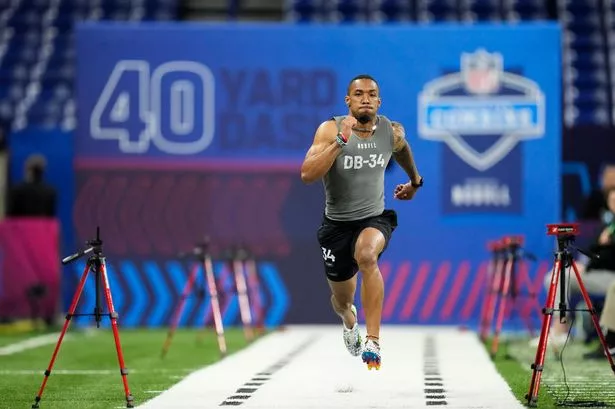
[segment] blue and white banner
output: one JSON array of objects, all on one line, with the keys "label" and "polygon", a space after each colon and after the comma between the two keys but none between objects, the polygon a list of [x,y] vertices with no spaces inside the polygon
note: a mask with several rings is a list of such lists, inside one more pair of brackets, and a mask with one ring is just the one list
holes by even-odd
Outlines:
[{"label": "blue and white banner", "polygon": [[[235,241],[253,246],[265,261],[272,260],[289,291],[290,305],[285,319],[296,322],[337,320],[330,312],[318,245],[314,236],[323,212],[322,185],[302,186],[298,169],[320,123],[334,115],[346,114],[344,98],[351,77],[368,73],[378,80],[382,102],[381,113],[403,124],[425,184],[412,202],[393,201],[393,186],[408,179],[397,165],[386,173],[386,206],[398,210],[400,225],[382,260],[389,270],[398,272],[387,281],[387,291],[393,294],[384,318],[388,322],[440,323],[475,320],[478,312],[476,287],[486,255],[485,242],[507,234],[524,234],[527,247],[542,259],[551,260],[552,242],[545,234],[545,225],[560,220],[560,30],[556,24],[393,26],[356,25],[342,26],[271,24],[154,24],[132,25],[84,23],[76,31],[78,57],[76,162],[78,177],[76,222],[79,226],[103,214],[121,243],[143,231],[144,242],[119,246],[124,257],[171,257],[173,246],[202,236],[205,231],[226,244]],[[324,306],[314,312],[300,306],[307,288]],[[88,197],[105,185],[114,195],[100,194],[96,205],[115,210],[93,212]],[[153,229],[149,223],[161,224],[165,228]],[[464,312],[455,314],[464,299]],[[537,267],[529,266],[533,281]],[[413,312],[422,304],[421,315]],[[437,315],[441,306],[448,312]]]},{"label": "blue and white banner", "polygon": [[520,142],[544,137],[546,116],[545,97],[539,85],[534,81],[517,73],[504,70],[504,55],[500,52],[490,52],[480,48],[474,52],[461,53],[458,70],[451,72],[443,70],[442,75],[426,84],[419,97],[419,136],[426,139],[446,143],[443,201],[445,214],[485,212],[521,214],[523,201],[522,180],[522,152],[518,147]]}]

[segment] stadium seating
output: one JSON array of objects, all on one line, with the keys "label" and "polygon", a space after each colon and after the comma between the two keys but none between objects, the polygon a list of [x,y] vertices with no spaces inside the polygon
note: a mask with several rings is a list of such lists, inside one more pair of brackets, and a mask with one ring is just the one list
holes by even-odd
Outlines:
[{"label": "stadium seating", "polygon": [[[374,22],[412,21],[422,23],[455,22],[502,22],[512,24],[519,22],[545,20],[557,18],[564,30],[562,49],[564,119],[566,126],[590,124],[601,125],[612,125],[615,121],[612,116],[615,93],[615,70],[609,68],[615,66],[615,17],[615,2],[602,2],[598,0],[553,0],[557,15],[549,15],[548,0],[374,0],[363,16],[364,20]],[[358,0],[286,0],[286,20],[299,22],[321,21],[355,21],[363,2]],[[327,7],[336,8],[337,14],[327,13]]]},{"label": "stadium seating", "polygon": [[[123,21],[168,20],[177,18],[177,0],[0,0],[0,120],[11,119],[15,130],[29,125],[56,126],[72,129],[75,123],[75,108],[73,100],[74,55],[72,28],[76,20],[119,20]],[[563,45],[564,120],[566,125],[590,124],[613,125],[613,103],[615,92],[615,59],[615,21],[614,14],[615,2],[604,2],[597,0],[555,0],[557,7],[557,18],[564,29]],[[382,23],[413,22],[424,24],[450,21],[477,22],[503,22],[513,24],[520,21],[545,20],[550,18],[545,0],[285,0],[285,20],[301,23],[323,22],[349,24],[356,22]]]},{"label": "stadium seating", "polygon": [[607,76],[607,62],[604,37],[601,27],[601,17],[600,2],[596,0],[586,0],[582,1],[567,0],[559,2],[559,20],[564,30],[563,51],[564,87],[564,120],[567,125],[596,123],[605,125],[609,124],[609,102]]},{"label": "stadium seating", "polygon": [[176,0],[0,0],[0,119],[12,120],[14,130],[22,129],[30,125],[71,129],[75,126],[75,109],[73,100],[74,50],[72,30],[74,22],[82,20],[117,20],[126,21],[167,20],[176,18]]}]

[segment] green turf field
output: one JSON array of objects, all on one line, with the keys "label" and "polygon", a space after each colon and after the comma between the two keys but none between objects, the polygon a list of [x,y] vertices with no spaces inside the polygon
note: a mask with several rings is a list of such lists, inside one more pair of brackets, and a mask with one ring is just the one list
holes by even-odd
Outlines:
[{"label": "green turf field", "polygon": [[[40,403],[40,408],[61,409],[68,408],[72,409],[93,408],[108,409],[125,407],[124,393],[111,329],[106,328],[84,331],[69,330]],[[127,366],[130,372],[128,378],[130,388],[137,405],[169,388],[191,372],[219,360],[217,341],[211,330],[178,329],[166,358],[161,360],[160,354],[167,330],[132,330],[122,329],[120,335]],[[580,407],[615,407],[615,376],[611,371],[606,360],[586,361],[580,355],[594,347],[574,342],[566,347],[563,354],[568,384],[567,389],[560,362],[552,351],[547,355],[537,408]],[[0,357],[0,409],[30,408],[39,389],[55,343],[55,338],[52,344]],[[523,404],[528,390],[531,373],[530,366],[534,359],[535,349],[528,346],[526,338],[506,342],[502,344],[494,361],[497,368],[510,385],[513,392]],[[225,331],[229,353],[234,352],[247,345],[242,330],[238,328],[230,328]],[[38,334],[0,335],[0,347],[29,338]]]},{"label": "green turf field", "polygon": [[[64,341],[40,403],[40,408],[59,409],[107,409],[125,407],[125,399],[112,331],[106,328],[83,331],[70,331]],[[215,335],[212,331],[181,329],[177,331],[165,359],[159,358],[166,335],[166,330],[133,330],[121,329],[120,336],[127,367],[130,372],[128,376],[129,387],[135,399],[135,406],[167,389],[191,372],[217,361],[220,356]],[[43,379],[43,373],[49,362],[55,343],[6,356],[0,356],[0,409],[30,408]],[[247,345],[241,329],[228,328],[225,332],[229,354]],[[9,344],[33,336],[29,335],[0,335],[0,346]],[[204,335],[198,344],[199,335]]]},{"label": "green turf field", "polygon": [[[588,407],[597,408],[615,408],[615,374],[611,371],[607,359],[593,360],[588,360],[581,358],[584,353],[596,348],[598,344],[594,344],[587,346],[580,342],[571,341],[563,350],[563,361],[558,360],[560,355],[550,347],[545,357],[545,366],[542,378],[537,407],[546,409],[563,407],[572,408]],[[509,384],[513,392],[522,403],[526,403],[525,396],[528,392],[532,373],[530,365],[535,361],[536,348],[529,347],[527,338],[512,340],[501,346],[495,359],[496,367]]]},{"label": "green turf field", "polygon": [[[545,357],[545,368],[543,373],[542,384],[556,407],[591,407],[596,408],[615,407],[615,375],[611,369],[606,358],[602,359],[584,359],[583,354],[597,348],[599,344],[595,343],[588,346],[580,342],[571,342],[559,353],[551,347]],[[516,360],[523,363],[523,369],[531,376],[530,365],[535,359],[536,348],[528,348],[527,342],[515,342],[508,347],[509,354]]]}]

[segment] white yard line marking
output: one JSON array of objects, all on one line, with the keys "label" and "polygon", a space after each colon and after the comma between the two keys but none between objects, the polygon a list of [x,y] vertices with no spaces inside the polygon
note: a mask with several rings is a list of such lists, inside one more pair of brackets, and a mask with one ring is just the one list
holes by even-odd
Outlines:
[{"label": "white yard line marking", "polygon": [[[6,356],[25,351],[26,350],[35,348],[46,345],[55,343],[58,340],[60,333],[52,333],[31,338],[2,347],[0,347],[0,356]],[[66,335],[65,339],[68,337]]]},{"label": "white yard line marking", "polygon": [[446,385],[448,408],[501,408],[512,409],[525,407],[513,394],[508,384],[498,372],[489,355],[477,336],[473,332],[465,331],[466,332],[439,333],[435,336],[441,372]]}]

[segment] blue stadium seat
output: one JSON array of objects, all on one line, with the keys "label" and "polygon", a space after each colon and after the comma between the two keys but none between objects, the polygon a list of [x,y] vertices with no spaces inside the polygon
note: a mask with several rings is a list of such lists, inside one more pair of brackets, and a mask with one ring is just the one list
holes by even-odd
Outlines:
[{"label": "blue stadium seat", "polygon": [[585,0],[568,0],[564,2],[564,6],[565,10],[570,12],[572,17],[582,17],[595,12],[598,6],[597,2],[593,1]]},{"label": "blue stadium seat", "polygon": [[75,19],[70,15],[64,14],[59,14],[54,22],[54,25],[57,29],[59,34],[67,34],[73,30],[74,24]]},{"label": "blue stadium seat", "polygon": [[579,70],[595,70],[604,69],[605,65],[604,54],[599,50],[583,51],[585,50],[575,50],[571,52],[571,63],[573,67]]},{"label": "blue stadium seat", "polygon": [[328,20],[343,23],[349,23],[368,20],[369,16],[368,14],[369,10],[367,2],[364,0],[330,0],[329,5]]},{"label": "blue stadium seat", "polygon": [[320,20],[323,10],[319,1],[311,0],[289,0],[287,5],[286,14],[286,18],[300,23],[307,23]]},{"label": "blue stadium seat", "polygon": [[63,113],[63,102],[57,99],[53,91],[43,88],[43,91],[39,94],[37,99],[28,109],[27,114],[28,122],[32,124],[40,124],[46,122],[46,125],[59,124],[62,119]]},{"label": "blue stadium seat", "polygon": [[[5,100],[10,99],[10,88],[6,86],[0,86],[0,100]],[[4,84],[5,79],[6,78],[2,77],[3,72],[0,69],[0,79]]]},{"label": "blue stadium seat", "polygon": [[63,17],[68,18],[74,19],[75,17],[82,18],[86,17],[92,8],[87,2],[74,0],[64,0],[60,3],[58,11],[58,15]]},{"label": "blue stadium seat", "polygon": [[458,21],[460,17],[460,13],[455,1],[451,0],[419,0],[419,19],[422,21],[431,21],[435,22],[448,21]]},{"label": "blue stadium seat", "polygon": [[602,48],[603,40],[599,32],[594,32],[589,34],[584,33],[575,35],[571,38],[570,42],[570,46],[575,50],[580,51],[591,51]]},{"label": "blue stadium seat", "polygon": [[69,33],[65,34],[58,35],[54,38],[53,42],[55,49],[59,51],[69,49],[74,47],[74,39],[72,33]]},{"label": "blue stadium seat", "polygon": [[412,2],[408,0],[382,0],[378,5],[377,3],[375,12],[377,12],[378,20],[386,22],[403,21],[410,21],[416,18],[413,12]]},{"label": "blue stadium seat", "polygon": [[589,35],[593,33],[600,32],[600,18],[596,15],[588,14],[586,15],[573,17],[566,25],[566,28],[576,34]]},{"label": "blue stadium seat", "polygon": [[101,8],[104,15],[107,16],[113,15],[115,13],[124,13],[129,14],[133,7],[133,4],[123,2],[121,3],[111,1],[107,1],[100,4],[99,8]]},{"label": "blue stadium seat", "polygon": [[498,21],[502,19],[502,10],[499,1],[495,0],[465,0],[463,7],[464,20],[479,21]]},{"label": "blue stadium seat", "polygon": [[586,71],[580,71],[574,70],[570,75],[569,83],[573,86],[579,89],[590,89],[605,88],[608,82],[606,73],[604,70]]},{"label": "blue stadium seat", "polygon": [[19,5],[20,6],[19,10],[22,11],[27,11],[27,10],[38,13],[42,11],[46,10],[50,7],[51,3],[49,0],[22,0]]},{"label": "blue stadium seat", "polygon": [[7,121],[14,115],[14,106],[12,102],[12,101],[0,99],[0,119]]},{"label": "blue stadium seat", "polygon": [[10,98],[16,101],[24,97],[26,88],[29,82],[29,77],[16,77],[14,76],[11,84],[9,87],[9,92]]},{"label": "blue stadium seat", "polygon": [[574,121],[575,124],[602,123],[609,120],[609,99],[606,93],[607,86],[606,57],[604,50],[604,39],[601,26],[601,7],[598,0],[563,0],[559,3],[560,9],[559,20],[564,29],[564,37],[565,55],[564,62],[566,70],[572,74],[565,76],[565,86],[572,91],[575,97],[566,99],[566,109],[574,108],[578,114]]},{"label": "blue stadium seat", "polygon": [[542,19],[546,18],[547,13],[544,1],[538,0],[508,0],[506,8],[509,18],[514,18],[521,21]]},{"label": "blue stadium seat", "polygon": [[[74,60],[75,54],[72,31],[75,21],[86,19],[105,19],[107,14],[122,19],[171,19],[176,17],[177,0],[60,0],[58,5],[55,0],[22,0],[18,2],[6,0],[0,0],[0,11],[16,5],[15,11],[4,26],[0,26],[0,45],[9,39],[5,54],[0,60],[0,116],[14,115],[18,104],[25,96],[26,89],[38,78],[40,79],[40,92],[27,112],[29,124],[35,124],[59,125],[64,119],[64,107],[72,98],[72,83],[74,79]],[[47,43],[53,45],[51,55],[41,54],[41,47]],[[57,15],[46,13],[53,7],[57,7]],[[44,72],[36,72],[37,63]],[[6,34],[13,32],[12,38]],[[74,109],[69,111],[74,115]]]},{"label": "blue stadium seat", "polygon": [[38,57],[38,46],[32,46],[24,42],[17,41],[13,41],[8,48],[6,53],[3,59],[3,64],[7,64],[9,66],[13,66],[20,62],[29,66],[33,64],[37,61]]},{"label": "blue stadium seat", "polygon": [[42,24],[42,14],[29,11],[22,14],[18,13],[13,15],[13,17],[8,20],[8,25],[14,28],[17,33],[32,30],[39,30]]},{"label": "blue stadium seat", "polygon": [[608,103],[608,98],[605,90],[576,89],[577,95],[573,99],[575,105],[582,107],[595,108],[593,107],[606,106]]},{"label": "blue stadium seat", "polygon": [[29,72],[28,67],[22,64],[18,64],[14,66],[7,66],[0,69],[0,83],[2,88],[10,89],[13,86],[29,79]]},{"label": "blue stadium seat", "polygon": [[609,120],[608,117],[608,113],[605,108],[603,109],[586,109],[578,111],[577,115],[572,124],[573,125],[608,125]]}]

